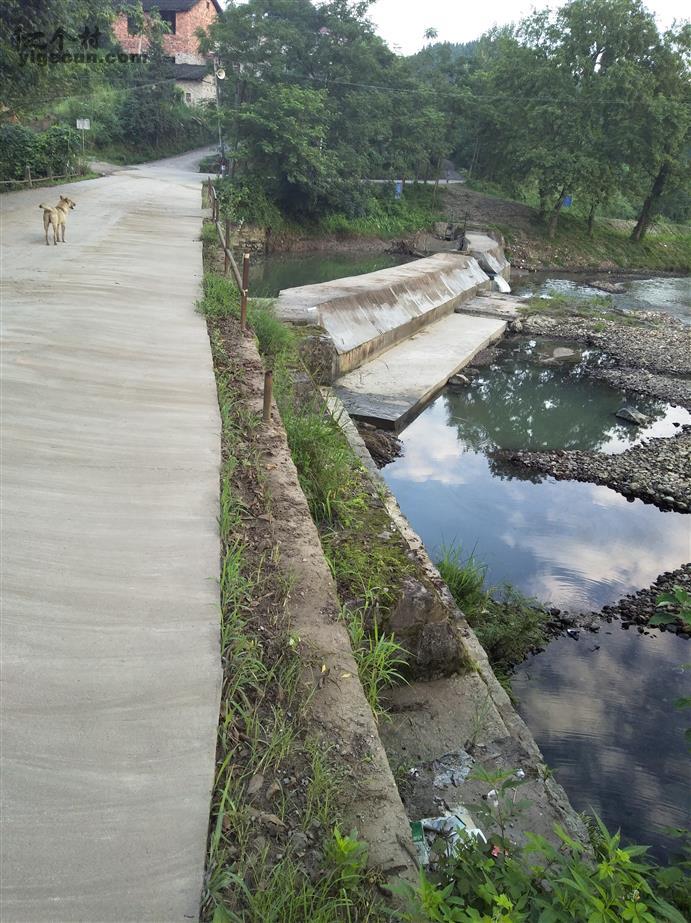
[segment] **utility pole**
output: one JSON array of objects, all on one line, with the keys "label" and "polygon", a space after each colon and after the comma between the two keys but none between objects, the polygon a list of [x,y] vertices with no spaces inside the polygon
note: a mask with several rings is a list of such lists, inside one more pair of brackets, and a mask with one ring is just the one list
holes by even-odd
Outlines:
[{"label": "utility pole", "polygon": [[220,81],[225,78],[225,71],[218,66],[218,61],[214,57],[214,73],[216,97],[218,134],[219,146],[221,157],[221,169],[225,164],[225,148],[221,123],[220,98]]}]

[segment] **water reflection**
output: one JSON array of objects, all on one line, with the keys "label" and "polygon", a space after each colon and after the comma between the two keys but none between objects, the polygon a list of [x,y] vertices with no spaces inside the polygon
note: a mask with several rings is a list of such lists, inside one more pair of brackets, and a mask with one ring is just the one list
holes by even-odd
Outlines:
[{"label": "water reflection", "polygon": [[651,424],[641,429],[617,418],[614,413],[626,402],[626,394],[586,375],[585,361],[553,363],[551,355],[554,346],[564,347],[564,342],[534,341],[519,339],[506,342],[503,347],[505,357],[499,365],[484,370],[468,387],[447,393],[449,419],[457,428],[460,442],[478,451],[486,451],[493,448],[538,450],[554,448],[592,450],[610,453],[621,452],[636,442],[652,436],[672,436],[675,426],[691,422],[691,413],[682,408],[673,408],[660,401],[637,398],[634,406],[651,418]]},{"label": "water reflection", "polygon": [[403,434],[404,455],[382,470],[402,509],[434,558],[444,544],[456,542],[488,564],[488,580],[494,584],[509,583],[556,606],[577,611],[596,609],[654,580],[660,572],[680,566],[691,557],[689,520],[681,514],[662,512],[637,500],[630,504],[622,496],[605,487],[574,482],[555,482],[551,477],[537,483],[517,478],[496,477],[486,456],[465,439],[465,426],[454,416],[455,396],[443,393]]},{"label": "water reflection", "polygon": [[253,297],[276,297],[281,289],[333,280],[338,278],[372,272],[410,261],[409,257],[383,253],[359,252],[339,252],[320,251],[305,253],[277,253],[252,261],[250,269],[250,291]]},{"label": "water reflection", "polygon": [[512,683],[519,700],[519,711],[530,727],[546,759],[578,810],[596,811],[611,829],[621,828],[628,839],[654,846],[659,856],[673,844],[665,834],[663,827],[691,826],[691,811],[688,795],[691,771],[683,736],[690,714],[674,708],[674,700],[690,693],[691,674],[680,669],[691,657],[689,642],[668,633],[645,636],[613,625],[596,635],[584,634],[578,642],[564,637],[551,643],[546,653],[532,657],[519,667]]}]

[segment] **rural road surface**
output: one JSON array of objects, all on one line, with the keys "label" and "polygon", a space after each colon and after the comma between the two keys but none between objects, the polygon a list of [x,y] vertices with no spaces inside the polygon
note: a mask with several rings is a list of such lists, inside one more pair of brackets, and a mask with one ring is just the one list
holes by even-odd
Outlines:
[{"label": "rural road surface", "polygon": [[[14,193],[1,197],[3,358],[2,363],[2,822],[2,923],[53,921],[181,921],[198,919],[206,846],[220,688],[217,512],[220,428],[209,344],[203,320],[194,312],[201,281],[201,177],[191,172],[199,156],[188,155],[65,186]],[[66,245],[45,247],[40,202],[56,203],[61,191],[77,201],[67,223]]]}]

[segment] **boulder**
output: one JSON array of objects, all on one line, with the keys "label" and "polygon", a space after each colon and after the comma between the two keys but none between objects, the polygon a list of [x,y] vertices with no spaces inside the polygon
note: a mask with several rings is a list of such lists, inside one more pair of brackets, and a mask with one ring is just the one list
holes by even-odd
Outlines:
[{"label": "boulder", "polygon": [[634,408],[624,406],[617,411],[615,415],[616,417],[638,426],[642,426],[650,422],[650,418]]},{"label": "boulder", "polygon": [[624,283],[598,280],[592,280],[589,284],[591,287],[611,294],[622,294],[627,290],[623,284]]},{"label": "boulder", "polygon": [[458,628],[452,623],[452,615],[437,591],[412,577],[405,577],[397,604],[387,619],[386,630],[391,632],[408,653],[406,672],[412,677],[421,678],[449,675],[464,670],[467,666],[467,659]]},{"label": "boulder", "polygon": [[416,662],[413,666],[414,672],[419,676],[430,676],[449,675],[462,670],[468,665],[458,629],[447,621],[426,625],[420,633],[416,652]]}]

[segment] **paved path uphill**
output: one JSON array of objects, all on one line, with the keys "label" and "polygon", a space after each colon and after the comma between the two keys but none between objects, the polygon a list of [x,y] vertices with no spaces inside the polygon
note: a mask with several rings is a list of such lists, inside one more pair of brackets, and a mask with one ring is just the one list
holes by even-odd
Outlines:
[{"label": "paved path uphill", "polygon": [[[220,427],[209,345],[203,320],[194,312],[201,279],[200,176],[191,173],[193,156],[125,170],[98,180],[7,195],[0,199],[3,238],[2,491],[2,684],[2,921],[196,921],[204,866],[220,687],[217,512]],[[55,203],[61,191],[77,201],[67,223],[67,245],[45,247],[39,202]]]}]

